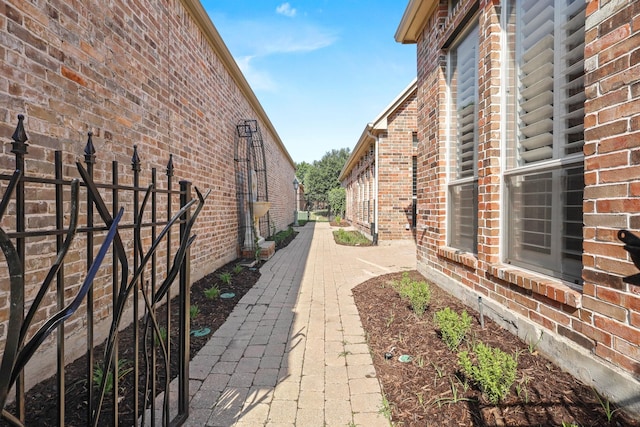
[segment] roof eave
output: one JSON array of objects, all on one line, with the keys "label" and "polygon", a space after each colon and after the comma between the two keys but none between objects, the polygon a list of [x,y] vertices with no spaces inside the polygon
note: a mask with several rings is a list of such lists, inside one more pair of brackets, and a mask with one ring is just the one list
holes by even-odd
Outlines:
[{"label": "roof eave", "polygon": [[395,35],[395,40],[400,43],[407,44],[417,43],[419,37],[428,19],[436,9],[437,4],[437,0],[410,0],[404,13]]},{"label": "roof eave", "polygon": [[351,171],[353,168],[356,162],[361,156],[364,152],[370,142],[374,142],[375,140],[373,133],[374,129],[371,123],[368,123],[362,133],[356,145],[351,153],[339,175],[338,179],[341,183]]}]

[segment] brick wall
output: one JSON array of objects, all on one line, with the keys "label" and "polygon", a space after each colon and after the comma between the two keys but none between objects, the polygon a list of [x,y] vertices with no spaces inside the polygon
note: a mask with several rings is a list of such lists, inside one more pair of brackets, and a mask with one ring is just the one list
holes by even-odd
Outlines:
[{"label": "brick wall", "polygon": [[[272,203],[270,217],[277,230],[282,230],[293,221],[294,196],[292,186],[294,165],[271,124],[226,50],[215,46],[217,34],[202,17],[204,11],[197,1],[186,0],[150,1],[146,0],[114,1],[85,0],[71,3],[57,0],[31,2],[20,0],[0,0],[0,173],[11,173],[14,168],[10,142],[19,112],[26,116],[25,127],[30,139],[26,167],[28,174],[52,175],[53,150],[61,150],[68,166],[64,171],[66,180],[78,176],[73,164],[82,158],[88,132],[92,131],[97,154],[95,175],[97,180],[110,180],[112,161],[119,161],[122,183],[131,183],[130,163],[135,143],[142,159],[142,175],[148,177],[153,166],[163,175],[170,153],[173,157],[176,179],[187,179],[203,191],[211,189],[211,195],[193,231],[198,237],[192,248],[192,280],[196,280],[238,256],[238,230],[234,162],[235,124],[244,119],[257,119],[264,139],[268,174],[269,199]],[[53,190],[34,189],[32,195],[38,200],[28,205],[28,228],[53,225]],[[52,242],[39,242],[27,248],[29,271],[44,272],[52,261],[41,254],[52,249]],[[7,274],[0,274],[0,342],[5,338],[8,312]],[[80,282],[86,267],[78,254],[83,248],[79,243],[69,255],[66,272]],[[110,301],[109,291],[96,282],[96,295]],[[76,315],[68,324],[82,326],[84,320]],[[109,303],[100,304],[100,316],[107,316]],[[10,215],[1,225],[7,230],[13,226]]]},{"label": "brick wall", "polygon": [[[584,286],[581,291],[560,280],[502,263],[503,239],[501,211],[503,205],[501,147],[503,135],[501,92],[502,83],[500,14],[503,2],[484,0],[478,1],[461,1],[453,12],[448,12],[448,1],[440,1],[422,29],[417,44],[418,97],[417,106],[419,140],[418,153],[418,267],[421,272],[474,307],[480,295],[491,307],[494,318],[525,340],[544,331],[543,350],[560,366],[624,405],[633,412],[640,413],[640,405],[628,402],[638,386],[637,375],[640,370],[640,286],[625,284],[621,278],[637,272],[617,237],[617,231],[623,227],[640,234],[640,196],[639,173],[640,149],[640,3],[592,1],[587,6],[585,58],[585,165],[583,271]],[[478,240],[477,255],[460,252],[448,247],[446,238],[447,216],[446,62],[447,44],[476,9],[479,28],[479,59]]]},{"label": "brick wall", "polygon": [[[342,184],[346,189],[347,195],[346,218],[350,223],[366,235],[372,235],[372,224],[376,221],[374,210],[378,209],[377,227],[379,240],[415,239],[415,230],[412,226],[413,186],[413,158],[416,153],[413,143],[413,134],[417,129],[416,106],[416,94],[413,84],[403,93],[399,95],[398,99],[371,124],[367,125],[366,130],[354,149],[342,174]],[[376,145],[378,158],[376,163]]]},{"label": "brick wall", "polygon": [[630,262],[617,237],[618,229],[628,229],[637,234],[640,227],[640,63],[640,3],[591,1],[587,7],[585,59],[585,89],[587,97],[585,105],[585,154],[584,237],[583,276],[585,283],[582,299],[583,309],[579,319],[575,319],[572,326],[595,342],[595,351],[597,355],[637,374],[640,369],[640,287],[622,282],[622,277],[638,272]]},{"label": "brick wall", "polygon": [[416,115],[416,94],[412,95],[387,117],[387,131],[385,136],[379,139],[378,170],[378,235],[380,240],[390,240],[413,239],[412,220],[413,189],[412,180],[413,157],[415,150],[413,146],[413,132],[417,130]]}]

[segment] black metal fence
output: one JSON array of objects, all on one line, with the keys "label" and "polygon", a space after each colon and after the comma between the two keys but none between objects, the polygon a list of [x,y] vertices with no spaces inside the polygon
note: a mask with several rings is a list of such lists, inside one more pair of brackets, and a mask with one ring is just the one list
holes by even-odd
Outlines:
[{"label": "black metal fence", "polygon": [[[141,163],[137,148],[133,147],[130,174],[123,174],[117,160],[111,164],[111,182],[95,182],[93,173],[98,170],[101,177],[109,176],[108,168],[95,169],[96,153],[90,132],[84,152],[84,162],[65,166],[62,151],[54,152],[53,176],[45,177],[41,167],[33,173],[25,171],[29,146],[21,115],[17,123],[10,152],[15,156],[15,170],[10,174],[0,174],[0,188],[4,189],[0,203],[0,244],[7,266],[0,268],[0,302],[6,297],[9,308],[0,308],[0,319],[7,319],[0,332],[5,331],[0,367],[0,424],[20,425],[181,425],[188,416],[190,305],[190,247],[194,240],[191,230],[206,198],[195,188],[198,198],[191,199],[191,184],[187,181],[174,182],[174,169],[171,156],[166,167],[166,177],[161,180],[153,167],[148,186],[141,185]],[[55,372],[48,395],[55,396],[55,417],[37,414],[46,401],[30,406],[24,383],[29,361],[44,353],[47,347],[57,354],[50,370]],[[86,343],[80,377],[70,378],[68,364],[65,370],[66,346],[71,338],[78,337]],[[171,378],[177,374],[177,389],[169,392]],[[50,204],[41,202],[48,194],[55,199]],[[81,178],[67,179],[63,171]],[[42,159],[35,159],[33,164],[45,164]],[[82,396],[70,392],[79,388]],[[53,253],[43,252],[47,248],[53,249]]]}]

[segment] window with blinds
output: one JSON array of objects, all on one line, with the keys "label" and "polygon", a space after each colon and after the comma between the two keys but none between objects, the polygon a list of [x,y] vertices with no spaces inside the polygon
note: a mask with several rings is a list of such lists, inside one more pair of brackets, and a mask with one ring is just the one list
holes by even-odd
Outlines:
[{"label": "window with blinds", "polygon": [[582,0],[510,0],[506,23],[509,51],[507,67],[511,83],[507,97],[510,112],[508,117],[516,123],[507,127],[511,133],[508,137],[510,147],[506,175],[509,207],[508,218],[507,261],[526,266],[570,281],[579,282],[581,273],[582,233],[583,161],[582,150],[584,142],[584,28],[586,3]]},{"label": "window with blinds", "polygon": [[450,49],[448,78],[449,96],[449,128],[450,142],[449,159],[450,163],[449,180],[449,211],[448,244],[453,247],[470,252],[476,253],[477,231],[477,162],[478,140],[477,120],[478,112],[478,44],[479,38],[477,25],[473,25],[459,41]]}]

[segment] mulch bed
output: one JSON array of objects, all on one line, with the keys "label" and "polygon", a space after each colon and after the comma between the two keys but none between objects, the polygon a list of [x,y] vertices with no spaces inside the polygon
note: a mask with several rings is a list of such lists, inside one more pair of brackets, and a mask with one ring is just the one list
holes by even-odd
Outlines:
[{"label": "mulch bed", "polygon": [[[241,298],[250,290],[260,277],[259,264],[251,268],[244,268],[239,273],[233,270],[241,259],[229,263],[192,284],[191,291],[191,307],[198,306],[198,313],[191,321],[191,331],[207,327],[212,331],[204,337],[190,336],[190,353],[191,359],[206,344],[213,334],[225,321]],[[87,357],[83,356],[65,367],[65,426],[87,426]],[[25,402],[26,414],[25,425],[30,426],[56,426],[57,398],[55,376],[38,384],[28,391]],[[136,415],[133,406],[133,387],[135,378],[132,371],[119,380],[119,426],[132,426],[142,410]],[[170,377],[175,378],[178,372],[177,359],[177,348],[178,326],[176,321],[179,307],[177,298],[173,298],[171,302],[172,319],[168,335],[171,340],[171,356]],[[133,352],[135,340],[133,335],[134,327],[130,326],[119,332],[119,359],[126,360],[127,368],[132,368],[134,359]],[[99,421],[99,425],[112,425],[113,400],[107,393]],[[221,293],[234,292],[236,297],[229,299],[208,299],[203,291],[215,285],[219,286]],[[163,369],[157,369],[157,394],[163,391],[165,374]],[[104,350],[104,343],[94,348],[95,361],[101,361]],[[166,316],[166,303],[158,310],[157,315],[161,328]],[[276,250],[285,247],[295,238],[295,232],[287,239],[278,243]],[[219,277],[224,273],[229,273],[232,277],[230,285],[225,284]],[[142,365],[139,381],[139,390],[144,388],[144,365]],[[5,420],[0,419],[0,426],[10,426]],[[15,413],[15,408],[11,404],[8,409],[10,413]],[[158,360],[162,360],[161,351],[157,351]],[[142,392],[139,392],[139,400],[142,407]],[[140,326],[140,338],[144,329]],[[139,355],[143,348],[141,343]]]},{"label": "mulch bed", "polygon": [[[371,279],[355,287],[353,293],[368,340],[376,371],[388,403],[385,413],[391,417],[394,425],[411,426],[548,426],[577,425],[582,426],[640,426],[640,422],[632,420],[619,411],[615,411],[609,423],[604,409],[594,391],[554,365],[535,350],[535,336],[531,345],[523,342],[485,316],[485,329],[480,327],[478,314],[435,285],[431,285],[432,299],[427,311],[418,319],[390,284],[402,278],[402,273],[394,273]],[[434,313],[449,306],[459,314],[465,309],[473,318],[472,328],[467,341],[480,341],[511,354],[519,354],[516,382],[507,397],[497,405],[490,404],[478,389],[469,382],[470,387],[464,389],[464,376],[459,372],[457,353],[450,350],[441,339],[434,323]],[[401,363],[397,358],[405,353],[413,358],[410,363]],[[412,280],[426,280],[416,271],[410,271]],[[385,359],[385,353],[393,350],[393,358]],[[467,344],[463,343],[459,350],[465,350]]]}]

